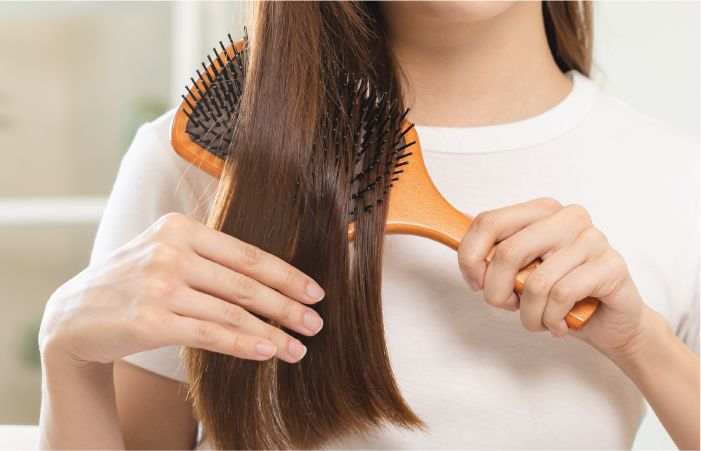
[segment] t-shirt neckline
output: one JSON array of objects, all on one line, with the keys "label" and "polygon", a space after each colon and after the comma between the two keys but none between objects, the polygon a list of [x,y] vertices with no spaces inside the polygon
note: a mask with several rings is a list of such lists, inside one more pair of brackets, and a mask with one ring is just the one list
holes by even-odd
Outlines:
[{"label": "t-shirt neckline", "polygon": [[516,122],[495,125],[474,127],[436,127],[417,124],[416,127],[422,149],[430,152],[455,153],[485,153],[518,149],[537,145],[563,135],[577,126],[585,117],[591,109],[598,90],[592,81],[577,71],[571,71],[566,74],[572,78],[573,84],[570,93],[559,103],[550,109],[538,115]]}]

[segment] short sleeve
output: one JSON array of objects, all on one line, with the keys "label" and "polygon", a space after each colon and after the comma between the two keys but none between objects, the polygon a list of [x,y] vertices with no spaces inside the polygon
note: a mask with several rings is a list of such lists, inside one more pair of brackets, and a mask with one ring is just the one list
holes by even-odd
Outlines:
[{"label": "short sleeve", "polygon": [[[137,236],[148,228],[159,218],[169,212],[181,212],[201,221],[205,219],[209,203],[216,188],[217,180],[187,162],[176,154],[170,143],[169,133],[175,109],[155,120],[140,127],[131,145],[123,158],[97,232],[91,255],[91,262],[97,261]],[[178,347],[172,346],[128,356],[126,361],[158,374],[181,381],[185,381],[185,373],[180,363]]]}]

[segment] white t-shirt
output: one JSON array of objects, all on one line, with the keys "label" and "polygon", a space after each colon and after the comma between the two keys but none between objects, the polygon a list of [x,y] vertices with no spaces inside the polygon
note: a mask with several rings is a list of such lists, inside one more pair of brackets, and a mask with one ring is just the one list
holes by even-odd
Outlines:
[{"label": "white t-shirt", "polygon": [[[371,437],[356,437],[333,446],[349,448],[629,448],[644,414],[644,401],[636,388],[614,364],[590,346],[569,336],[558,342],[548,334],[527,332],[521,325],[518,314],[492,308],[468,289],[459,271],[455,251],[429,240],[410,236],[386,236],[382,292],[388,350],[398,383],[409,405],[429,426],[428,432],[409,432],[388,426]],[[515,123],[473,128],[417,127],[427,167],[439,191],[458,209],[472,214],[544,196],[584,206],[615,248],[623,255],[645,302],[667,319],[682,340],[699,353],[698,160],[696,141],[636,112],[602,92],[588,78],[573,72],[573,90],[561,103],[543,114]],[[180,159],[168,140],[173,111],[141,127],[125,156],[95,241],[93,260],[100,257],[136,236],[162,215],[175,210],[203,220],[216,180]],[[127,357],[127,361],[162,375],[184,381],[185,377],[175,346]]]}]

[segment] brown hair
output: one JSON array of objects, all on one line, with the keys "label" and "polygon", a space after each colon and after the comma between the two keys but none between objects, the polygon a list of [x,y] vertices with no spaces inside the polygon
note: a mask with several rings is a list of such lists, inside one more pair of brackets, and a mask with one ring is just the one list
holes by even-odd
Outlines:
[{"label": "brown hair", "polygon": [[546,34],[551,51],[559,68],[563,73],[572,70],[576,70],[583,74],[588,76],[590,73],[592,58],[593,32],[592,7],[590,1],[545,1],[541,4]]},{"label": "brown hair", "polygon": [[[313,306],[326,323],[319,335],[306,338],[288,330],[307,345],[307,356],[295,365],[274,359],[261,363],[190,348],[182,351],[190,377],[190,391],[197,417],[216,448],[315,448],[349,433],[364,433],[387,422],[406,428],[421,428],[425,426],[404,401],[393,376],[385,344],[380,292],[383,231],[388,203],[377,203],[371,213],[356,216],[356,239],[349,245],[347,238],[349,194],[352,188],[348,179],[339,176],[336,164],[309,163],[311,153],[329,127],[326,102],[342,103],[338,68],[365,78],[402,104],[402,93],[377,4],[365,2],[263,2],[256,5],[243,95],[229,155],[217,192],[210,225],[288,261],[320,283],[326,294],[325,300]],[[588,68],[590,58],[575,49],[568,35],[581,36],[579,31],[563,29],[571,26],[590,36],[569,5],[543,7],[554,39],[551,46],[569,68]]]}]

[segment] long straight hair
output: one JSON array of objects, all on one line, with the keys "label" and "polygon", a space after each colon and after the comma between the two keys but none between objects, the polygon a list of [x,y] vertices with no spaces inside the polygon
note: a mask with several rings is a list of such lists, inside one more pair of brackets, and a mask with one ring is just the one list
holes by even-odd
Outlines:
[{"label": "long straight hair", "polygon": [[[299,363],[290,364],[274,359],[262,363],[191,348],[183,349],[195,412],[212,444],[219,449],[316,448],[351,433],[365,433],[387,423],[410,429],[426,427],[403,399],[392,372],[385,343],[381,302],[383,233],[388,203],[377,204],[371,213],[357,215],[355,241],[347,241],[349,183],[332,164],[310,168],[311,151],[328,125],[327,103],[341,103],[338,68],[363,78],[402,103],[399,74],[388,46],[378,5],[368,2],[261,2],[255,7],[245,85],[229,156],[216,194],[209,225],[286,260],[319,282],[326,292],[325,300],[313,306],[324,320],[325,327],[313,338],[287,331],[304,342],[309,351]],[[550,45],[562,69],[589,70],[591,34],[589,4],[557,2],[542,5]],[[322,174],[309,178],[312,169]]]}]

